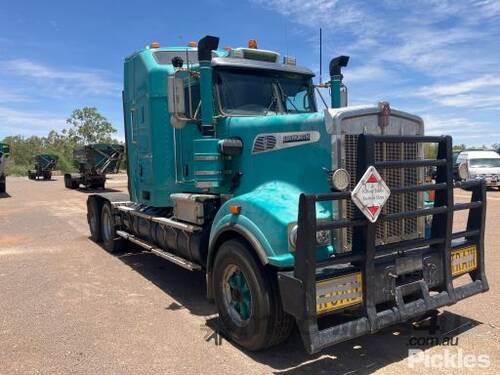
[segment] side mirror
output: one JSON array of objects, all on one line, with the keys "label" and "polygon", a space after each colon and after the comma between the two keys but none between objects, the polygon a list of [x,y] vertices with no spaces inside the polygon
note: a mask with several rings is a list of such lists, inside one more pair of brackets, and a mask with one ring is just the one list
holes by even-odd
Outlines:
[{"label": "side mirror", "polygon": [[458,169],[458,175],[461,181],[462,180],[467,180],[469,177],[469,173],[467,163],[463,162],[459,164]]},{"label": "side mirror", "polygon": [[168,108],[171,115],[171,125],[175,128],[183,128],[188,120],[186,116],[184,85],[184,80],[176,75],[168,76]]}]

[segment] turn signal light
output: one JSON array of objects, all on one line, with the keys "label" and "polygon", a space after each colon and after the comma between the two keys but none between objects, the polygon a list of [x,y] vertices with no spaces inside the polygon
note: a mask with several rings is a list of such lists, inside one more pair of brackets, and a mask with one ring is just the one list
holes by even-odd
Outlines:
[{"label": "turn signal light", "polygon": [[430,193],[428,194],[430,202],[431,201],[435,201],[435,191],[433,190],[428,192]]},{"label": "turn signal light", "polygon": [[237,205],[230,205],[229,208],[230,213],[234,215],[237,215],[241,213],[241,206]]}]

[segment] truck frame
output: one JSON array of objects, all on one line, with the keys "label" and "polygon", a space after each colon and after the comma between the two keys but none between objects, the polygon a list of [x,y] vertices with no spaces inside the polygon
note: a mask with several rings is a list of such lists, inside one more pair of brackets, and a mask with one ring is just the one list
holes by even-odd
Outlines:
[{"label": "truck frame", "polygon": [[[255,40],[248,47],[218,51],[218,37],[205,36],[196,47],[160,48],[157,43],[126,58],[123,99],[128,163],[129,193],[90,194],[87,201],[87,218],[92,239],[114,254],[130,242],[190,271],[204,272],[207,282],[207,297],[215,301],[225,336],[247,350],[261,350],[283,342],[297,325],[307,352],[315,353],[329,346],[412,319],[488,290],[484,261],[484,238],[486,197],[484,181],[453,182],[452,138],[448,136],[425,136],[422,118],[391,108],[388,103],[349,108],[341,72],[349,60],[343,55],[330,61],[331,107],[320,113],[313,100],[312,72],[286,57],[281,65],[275,52],[257,49]],[[365,173],[377,169],[390,190],[390,197],[374,209],[382,213],[372,221],[365,208],[374,208],[375,196],[365,195],[372,206],[362,207],[353,199],[360,186],[366,190]],[[453,213],[464,209],[469,211],[466,231],[453,232]],[[469,203],[454,203],[453,189],[457,187],[472,189],[472,197]],[[423,158],[423,143],[436,143],[438,151],[436,159]],[[436,167],[435,182],[423,181],[425,167]],[[455,287],[454,281],[463,275],[469,281]],[[433,201],[424,201],[429,192],[435,193]],[[183,59],[191,62],[184,68]]]}]

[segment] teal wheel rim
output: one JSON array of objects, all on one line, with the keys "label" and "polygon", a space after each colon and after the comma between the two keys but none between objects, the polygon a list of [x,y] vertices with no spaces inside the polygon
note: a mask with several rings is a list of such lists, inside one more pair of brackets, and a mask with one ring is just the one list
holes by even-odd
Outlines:
[{"label": "teal wheel rim", "polygon": [[250,289],[246,278],[242,271],[235,265],[231,265],[226,269],[224,281],[224,301],[229,314],[237,325],[241,326],[246,325],[250,318],[252,313],[252,298]]}]

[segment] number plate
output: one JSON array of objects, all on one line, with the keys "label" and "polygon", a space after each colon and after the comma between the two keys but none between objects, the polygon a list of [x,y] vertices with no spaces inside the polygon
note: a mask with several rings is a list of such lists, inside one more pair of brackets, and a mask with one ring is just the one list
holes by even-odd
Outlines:
[{"label": "number plate", "polygon": [[334,310],[335,310],[358,304],[362,302],[362,278],[361,273],[354,273],[317,282],[316,287],[316,309],[318,315]]},{"label": "number plate", "polygon": [[477,268],[477,250],[475,245],[473,245],[451,251],[451,260],[452,276],[456,276],[464,274],[473,270]]}]

